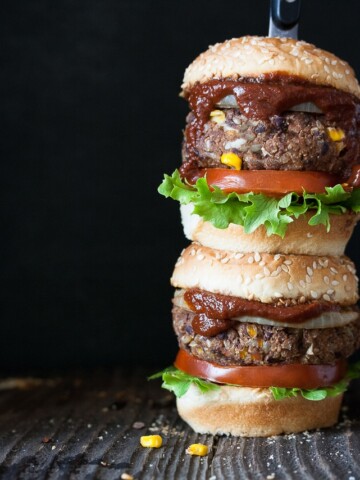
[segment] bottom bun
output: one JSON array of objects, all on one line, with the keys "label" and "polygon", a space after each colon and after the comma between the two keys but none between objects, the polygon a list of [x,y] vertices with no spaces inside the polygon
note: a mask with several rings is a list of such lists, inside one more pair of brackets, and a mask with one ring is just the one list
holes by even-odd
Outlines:
[{"label": "bottom bun", "polygon": [[295,433],[318,428],[330,427],[337,422],[342,399],[342,394],[319,401],[307,400],[300,395],[282,400],[275,400],[269,389],[226,386],[221,386],[219,390],[202,393],[197,387],[192,385],[184,396],[177,399],[177,406],[179,414],[185,422],[191,426],[195,432],[202,433],[251,437],[266,437],[274,435]]}]

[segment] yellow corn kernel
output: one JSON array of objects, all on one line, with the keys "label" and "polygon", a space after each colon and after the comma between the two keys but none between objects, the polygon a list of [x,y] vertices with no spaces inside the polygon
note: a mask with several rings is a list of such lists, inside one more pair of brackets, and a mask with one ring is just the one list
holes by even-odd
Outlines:
[{"label": "yellow corn kernel", "polygon": [[335,142],[337,143],[335,144],[337,152],[340,153],[345,147],[345,146],[344,142],[340,141],[339,142]]},{"label": "yellow corn kernel", "polygon": [[225,120],[225,115],[223,111],[219,110],[213,110],[210,114],[211,120],[219,124],[219,123],[223,123]]},{"label": "yellow corn kernel", "polygon": [[336,142],[340,141],[345,138],[345,134],[343,130],[339,128],[328,127],[327,130],[327,132],[329,136],[332,141]]},{"label": "yellow corn kernel", "polygon": [[144,447],[151,448],[160,448],[162,445],[162,437],[159,435],[151,435],[147,436],[141,436],[140,440],[140,444]]},{"label": "yellow corn kernel", "polygon": [[242,349],[244,350],[241,350],[239,354],[241,359],[245,359],[248,355],[248,350],[246,349]]},{"label": "yellow corn kernel", "polygon": [[236,168],[234,169],[236,170],[241,170],[242,162],[241,158],[239,156],[232,152],[226,152],[221,155],[221,157],[220,161],[225,165]]},{"label": "yellow corn kernel", "polygon": [[257,336],[257,329],[255,325],[249,324],[246,326],[247,332],[251,338],[253,338]]},{"label": "yellow corn kernel", "polygon": [[191,455],[204,456],[208,454],[208,446],[201,444],[192,444],[187,448],[186,453]]}]

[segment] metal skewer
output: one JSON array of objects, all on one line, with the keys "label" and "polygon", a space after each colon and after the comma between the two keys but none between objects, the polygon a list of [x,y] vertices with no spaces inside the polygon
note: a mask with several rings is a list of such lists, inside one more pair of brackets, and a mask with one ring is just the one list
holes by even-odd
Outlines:
[{"label": "metal skewer", "polygon": [[298,37],[298,25],[300,14],[300,8],[301,0],[270,0],[270,10],[269,37],[285,37],[297,39]]}]

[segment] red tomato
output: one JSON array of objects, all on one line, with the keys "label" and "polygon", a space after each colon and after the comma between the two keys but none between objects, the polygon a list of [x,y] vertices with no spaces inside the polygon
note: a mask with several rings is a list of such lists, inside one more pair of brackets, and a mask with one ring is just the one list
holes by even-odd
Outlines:
[{"label": "red tomato", "polygon": [[182,349],[179,352],[174,363],[175,367],[191,375],[195,376],[218,383],[225,383],[244,386],[245,387],[276,387],[310,389],[329,386],[338,382],[343,378],[346,372],[346,360],[339,361],[334,365],[312,365],[298,364],[282,365],[260,366],[222,366],[196,358]]},{"label": "red tomato", "polygon": [[200,169],[189,178],[190,183],[194,183],[198,177],[206,177],[208,185],[218,187],[225,192],[248,193],[246,192],[263,193],[272,196],[278,196],[293,192],[302,195],[304,190],[308,193],[325,193],[325,187],[330,187],[339,183],[338,178],[334,175],[325,172],[309,171],[288,171],[266,170],[233,170],[218,168],[210,168],[208,169]]}]

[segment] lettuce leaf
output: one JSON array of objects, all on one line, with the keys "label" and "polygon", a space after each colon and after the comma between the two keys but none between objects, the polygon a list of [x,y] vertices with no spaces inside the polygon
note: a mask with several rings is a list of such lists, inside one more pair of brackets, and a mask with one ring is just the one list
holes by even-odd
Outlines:
[{"label": "lettuce leaf", "polygon": [[[345,392],[351,380],[356,378],[360,378],[360,361],[356,363],[349,365],[346,375],[340,382],[330,387],[324,387],[308,390],[297,388],[270,387],[270,390],[275,400],[281,400],[285,398],[295,397],[301,395],[308,400],[315,401],[323,400],[328,397],[333,397]],[[202,393],[206,393],[212,390],[217,390],[221,387],[219,385],[188,374],[172,366],[151,376],[147,380],[152,380],[158,378],[162,378],[163,382],[162,387],[174,393],[177,397],[181,397],[186,394],[191,384],[197,386]]]},{"label": "lettuce leaf", "polygon": [[317,401],[322,400],[328,397],[333,397],[345,392],[346,391],[351,380],[360,377],[360,361],[356,363],[349,365],[347,372],[345,376],[341,381],[334,385],[330,387],[325,387],[316,389],[306,390],[301,389],[297,388],[288,388],[270,387],[271,392],[276,400],[280,400],[291,397],[296,396],[300,394],[305,398],[309,400]]},{"label": "lettuce leaf", "polygon": [[219,385],[213,383],[188,374],[172,366],[147,378],[151,380],[158,378],[162,378],[163,382],[161,387],[174,393],[179,398],[183,396],[189,389],[191,384],[197,386],[202,393],[206,393],[212,390],[217,390],[220,388]]},{"label": "lettuce leaf", "polygon": [[347,211],[360,212],[360,188],[347,193],[340,184],[330,187],[326,187],[326,193],[320,194],[309,194],[305,192],[301,196],[295,193],[289,193],[281,198],[269,197],[263,194],[248,193],[240,194],[234,192],[226,193],[216,186],[210,188],[205,178],[199,178],[195,185],[190,185],[181,179],[179,171],[175,170],[172,176],[165,175],[162,183],[157,191],[164,196],[178,201],[184,205],[191,203],[195,206],[193,212],[213,224],[216,228],[225,229],[231,223],[243,226],[246,233],[253,233],[261,224],[266,228],[268,236],[274,234],[284,237],[288,224],[310,210],[313,214],[308,223],[312,225],[323,224],[329,232],[330,228],[330,214],[339,215]]}]

